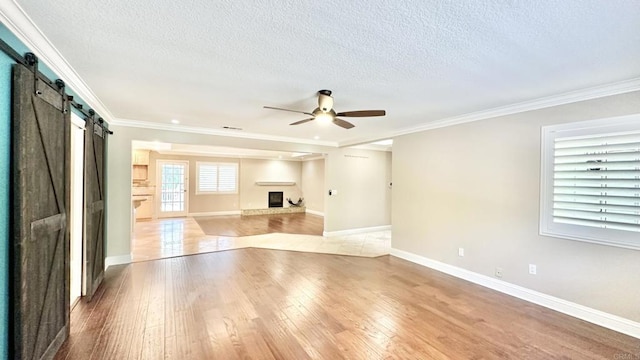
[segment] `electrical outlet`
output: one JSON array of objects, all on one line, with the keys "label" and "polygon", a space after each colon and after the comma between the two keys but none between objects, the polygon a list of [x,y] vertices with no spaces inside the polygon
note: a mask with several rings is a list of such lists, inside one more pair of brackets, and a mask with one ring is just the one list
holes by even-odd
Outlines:
[{"label": "electrical outlet", "polygon": [[529,274],[536,275],[537,273],[537,266],[534,264],[529,264]]},{"label": "electrical outlet", "polygon": [[464,257],[464,248],[459,248],[458,250],[458,254],[460,257]]},{"label": "electrical outlet", "polygon": [[503,269],[499,267],[496,267],[495,270],[495,276],[499,278],[502,278],[503,274]]}]

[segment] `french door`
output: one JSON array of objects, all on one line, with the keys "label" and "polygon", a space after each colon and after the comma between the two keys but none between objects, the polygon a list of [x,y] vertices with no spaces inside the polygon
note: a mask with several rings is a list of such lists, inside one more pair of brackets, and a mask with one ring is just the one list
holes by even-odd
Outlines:
[{"label": "french door", "polygon": [[188,212],[188,161],[177,161],[157,160],[157,180],[159,197],[158,211],[159,217],[173,217],[186,216]]}]

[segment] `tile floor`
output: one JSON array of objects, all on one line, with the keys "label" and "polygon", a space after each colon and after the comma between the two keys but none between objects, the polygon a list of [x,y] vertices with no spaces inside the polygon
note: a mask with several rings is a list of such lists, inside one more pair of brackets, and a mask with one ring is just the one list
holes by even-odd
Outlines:
[{"label": "tile floor", "polygon": [[134,262],[202,253],[250,247],[297,251],[369,257],[375,257],[389,254],[391,246],[391,231],[382,231],[335,237],[275,233],[260,235],[238,237],[216,236],[206,235],[194,219],[188,218],[175,218],[136,222],[132,239],[132,257]]}]

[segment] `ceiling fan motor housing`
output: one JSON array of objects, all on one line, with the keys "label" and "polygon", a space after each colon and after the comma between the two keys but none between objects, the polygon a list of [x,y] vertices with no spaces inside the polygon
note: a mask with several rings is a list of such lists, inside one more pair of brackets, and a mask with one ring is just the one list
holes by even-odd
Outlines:
[{"label": "ceiling fan motor housing", "polygon": [[326,113],[332,110],[333,106],[333,99],[331,95],[331,91],[327,90],[320,90],[318,93],[318,102],[319,108],[321,111]]}]

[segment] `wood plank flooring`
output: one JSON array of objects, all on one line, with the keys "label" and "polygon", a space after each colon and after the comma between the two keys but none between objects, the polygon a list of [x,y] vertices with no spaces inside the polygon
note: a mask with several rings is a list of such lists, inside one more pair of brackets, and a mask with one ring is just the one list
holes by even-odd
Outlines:
[{"label": "wood plank flooring", "polygon": [[313,235],[322,235],[324,227],[324,217],[306,213],[295,213],[291,214],[283,214],[261,215],[243,216],[237,215],[221,216],[199,217],[193,217],[200,226],[205,234],[209,235],[224,236],[247,236],[274,233],[304,234]]},{"label": "wood plank flooring", "polygon": [[71,335],[58,354],[57,359],[502,359],[636,359],[640,354],[640,340],[623,335],[420,266],[391,256],[368,258],[248,248],[109,267],[104,284],[91,303],[79,303],[71,314]]}]

